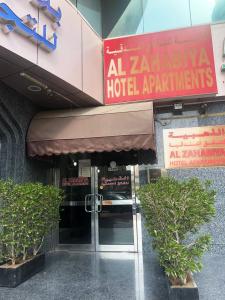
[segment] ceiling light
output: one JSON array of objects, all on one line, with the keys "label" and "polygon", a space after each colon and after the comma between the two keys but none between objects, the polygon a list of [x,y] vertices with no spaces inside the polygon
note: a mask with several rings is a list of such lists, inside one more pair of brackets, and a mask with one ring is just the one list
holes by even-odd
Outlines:
[{"label": "ceiling light", "polygon": [[[27,89],[33,92],[39,92],[42,90],[44,90],[48,96],[53,97],[53,96],[57,96],[63,99],[68,102],[73,106],[77,107],[80,105],[75,104],[72,100],[58,92],[49,88],[44,82],[40,81],[35,78],[24,72],[22,72],[21,71],[20,76],[24,78],[34,84],[30,86]],[[35,87],[35,88],[32,87],[36,86]]]},{"label": "ceiling light", "polygon": [[41,90],[41,87],[35,85],[31,85],[27,87],[28,90],[32,92],[41,92],[42,88]]},{"label": "ceiling light", "polygon": [[21,71],[20,76],[28,80],[38,86],[44,89],[48,89],[48,86],[42,82],[31,76],[26,73],[22,72]]},{"label": "ceiling light", "polygon": [[176,115],[182,115],[183,109],[183,104],[178,102],[179,103],[174,103],[173,106],[173,114]]},{"label": "ceiling light", "polygon": [[183,108],[183,107],[182,103],[174,103],[174,109],[177,110],[182,110]]}]

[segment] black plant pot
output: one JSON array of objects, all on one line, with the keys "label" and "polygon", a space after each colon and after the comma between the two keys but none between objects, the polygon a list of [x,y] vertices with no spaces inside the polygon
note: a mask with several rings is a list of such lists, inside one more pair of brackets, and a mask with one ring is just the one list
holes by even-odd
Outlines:
[{"label": "black plant pot", "polygon": [[15,268],[11,267],[6,268],[2,266],[0,266],[0,286],[3,287],[10,287],[10,288],[18,286],[18,285],[27,280],[34,275],[44,269],[45,263],[45,256],[44,254],[40,254],[25,262],[21,264],[14,267]]},{"label": "black plant pot", "polygon": [[199,300],[199,295],[198,288],[193,279],[192,278],[193,286],[194,287],[186,286],[172,286],[168,278],[167,279],[168,298],[170,300]]}]

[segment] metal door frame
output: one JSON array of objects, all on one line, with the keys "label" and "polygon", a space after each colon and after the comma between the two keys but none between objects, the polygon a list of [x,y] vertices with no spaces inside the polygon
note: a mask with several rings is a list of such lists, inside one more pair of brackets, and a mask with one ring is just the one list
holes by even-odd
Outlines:
[{"label": "metal door frame", "polygon": [[[129,166],[131,170],[131,179],[132,195],[132,199],[122,200],[120,201],[116,200],[112,200],[112,205],[122,205],[129,204],[132,206],[133,220],[133,230],[134,244],[132,245],[100,245],[99,240],[99,215],[97,212],[95,215],[95,231],[96,251],[103,252],[141,252],[142,250],[142,246],[141,248],[142,243],[141,230],[141,221],[140,212],[136,211],[136,209],[135,209],[139,204],[136,194],[136,191],[139,185],[139,176],[138,165],[136,166]],[[94,182],[97,193],[101,193],[98,190],[98,174],[97,169],[96,167],[95,174],[95,178]]]}]

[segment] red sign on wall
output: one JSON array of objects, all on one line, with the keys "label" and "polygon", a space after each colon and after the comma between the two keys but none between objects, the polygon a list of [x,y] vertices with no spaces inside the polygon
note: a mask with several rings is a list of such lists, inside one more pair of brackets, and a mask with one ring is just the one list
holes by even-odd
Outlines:
[{"label": "red sign on wall", "polygon": [[199,127],[185,128],[165,129],[163,130],[164,144],[164,148],[165,168],[169,169],[172,168],[194,168],[198,167],[221,166],[225,165],[225,125],[218,125],[216,126],[209,126]]},{"label": "red sign on wall", "polygon": [[133,101],[161,99],[207,94],[217,93],[217,89],[214,62],[210,25],[169,31],[111,39],[104,40],[104,68],[105,90],[105,104],[109,104]]}]

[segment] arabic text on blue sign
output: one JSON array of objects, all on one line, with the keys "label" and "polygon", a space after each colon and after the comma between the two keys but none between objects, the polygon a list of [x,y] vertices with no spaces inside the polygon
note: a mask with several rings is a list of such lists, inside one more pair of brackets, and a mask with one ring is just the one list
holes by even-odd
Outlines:
[{"label": "arabic text on blue sign", "polygon": [[60,21],[62,17],[62,13],[60,8],[59,7],[56,11],[55,9],[51,7],[50,0],[31,0],[30,2],[36,7],[42,9],[43,9],[44,13],[49,17],[56,23],[60,26]]},{"label": "arabic text on blue sign", "polygon": [[[37,29],[35,26],[39,22],[29,14],[22,18],[18,17],[9,7],[9,6],[4,3],[0,3],[0,21],[3,25],[3,32],[8,33],[14,31],[20,34],[29,38],[34,42],[35,42],[39,45],[46,50],[50,52],[57,48],[57,36],[55,31],[50,39],[47,38],[47,26],[44,24],[43,29],[42,35],[39,33],[37,33]],[[44,10],[44,11],[51,19],[55,23],[60,27],[60,22],[62,15],[60,8],[58,10],[54,10],[50,5],[50,0],[32,0],[31,2],[38,7]]]}]

